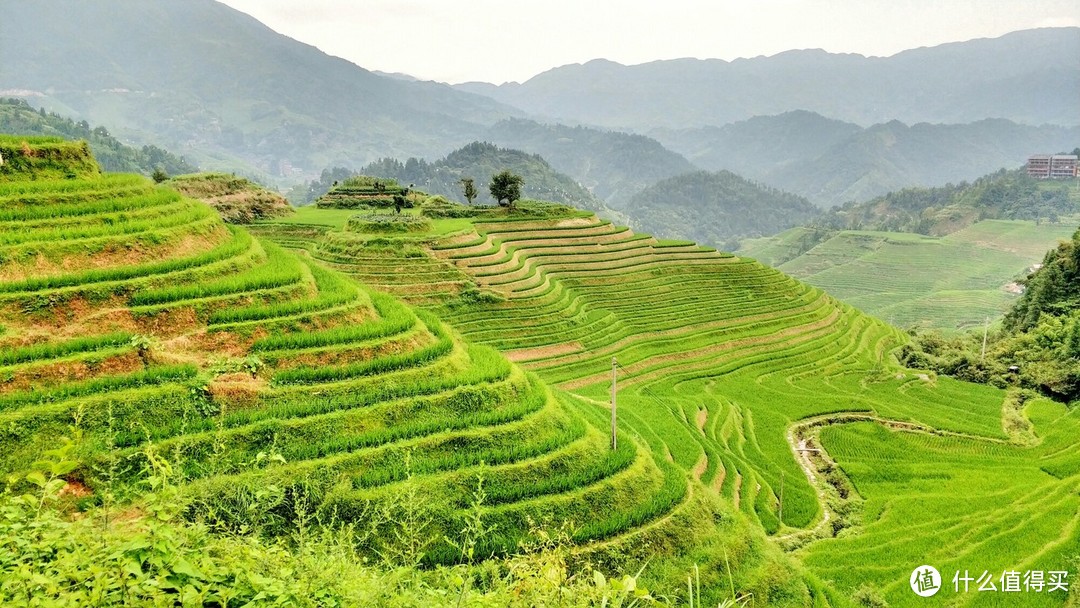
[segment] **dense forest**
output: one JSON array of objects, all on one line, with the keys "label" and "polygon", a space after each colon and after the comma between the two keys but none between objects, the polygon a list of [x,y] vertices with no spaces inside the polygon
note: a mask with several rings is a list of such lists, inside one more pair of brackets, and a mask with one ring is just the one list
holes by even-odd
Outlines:
[{"label": "dense forest", "polygon": [[728,171],[712,172],[698,171],[663,180],[632,197],[625,208],[635,228],[669,238],[685,238],[731,250],[737,248],[737,238],[771,235],[795,226],[811,222],[821,212],[804,198],[754,183]]}]

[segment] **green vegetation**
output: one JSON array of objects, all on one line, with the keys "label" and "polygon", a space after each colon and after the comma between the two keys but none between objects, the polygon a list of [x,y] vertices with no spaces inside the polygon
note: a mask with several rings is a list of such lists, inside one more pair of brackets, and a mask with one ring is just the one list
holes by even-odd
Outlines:
[{"label": "green vegetation", "polygon": [[[322,195],[315,201],[318,207],[333,209],[384,209],[394,207],[396,198],[409,196],[409,188],[399,185],[395,180],[361,175],[347,178],[340,185],[336,183],[327,193]],[[407,199],[403,206],[409,208],[414,206],[413,200],[421,193]]]},{"label": "green vegetation", "polygon": [[781,270],[821,288],[866,312],[903,328],[936,328],[952,330],[982,326],[987,317],[998,319],[1016,300],[1023,273],[1039,261],[1044,251],[1072,233],[1076,225],[1039,225],[1030,221],[985,220],[941,238],[908,233],[856,231],[825,232],[811,229],[797,229],[747,245],[740,253],[763,256],[770,261],[778,261],[811,244],[808,250],[778,266]]},{"label": "green vegetation", "polygon": [[360,233],[392,233],[429,232],[432,227],[431,222],[426,218],[414,215],[384,215],[372,214],[370,215],[356,215],[350,218],[346,225],[346,231]]},{"label": "green vegetation", "polygon": [[524,183],[523,177],[517,175],[508,170],[504,170],[492,176],[489,186],[489,191],[493,199],[501,206],[505,206],[511,208],[515,207],[515,202],[520,199],[522,194],[521,189]]},{"label": "green vegetation", "polygon": [[[613,356],[618,361],[620,427],[639,435],[662,472],[651,501],[615,520],[643,526],[685,513],[694,496],[716,493],[807,563],[812,574],[828,583],[806,587],[820,605],[846,605],[843,596],[908,605],[912,554],[874,550],[888,539],[909,537],[913,547],[938,547],[941,525],[962,534],[964,522],[1008,521],[995,546],[1012,545],[1006,552],[957,539],[957,553],[1000,570],[1038,553],[1041,567],[1067,568],[1080,540],[1068,524],[1076,513],[1074,457],[1061,452],[1061,442],[1028,448],[1033,433],[1043,438],[1059,423],[1038,414],[1048,402],[938,376],[923,366],[906,369],[891,356],[909,337],[812,288],[759,264],[683,242],[661,242],[594,218],[542,219],[508,217],[500,222],[474,218],[471,233],[449,235],[424,246],[425,255],[383,242],[344,242],[327,232],[304,245],[332,267],[343,268],[439,315],[472,341],[497,347],[603,419]],[[924,526],[913,514],[928,483],[938,479],[964,480],[956,486],[933,486],[939,526]],[[1030,223],[1002,222],[978,226],[1017,237],[1012,246],[1027,254],[1040,238]],[[873,431],[887,451],[843,448],[849,432]],[[1031,481],[1002,499],[996,490],[1007,476],[1023,474]],[[896,439],[918,447],[940,441],[951,456],[890,447]],[[897,461],[879,474],[898,491],[871,483],[885,457]],[[924,246],[925,237],[891,235],[897,246]],[[909,452],[941,471],[936,478],[903,456]],[[786,603],[787,594],[753,591],[758,601]],[[1010,517],[1002,509],[1022,495],[1025,510]],[[988,233],[975,231],[956,237],[958,243],[982,241]],[[1036,599],[1060,606],[1063,593]],[[1035,474],[1050,461],[1057,477]],[[698,551],[703,563],[721,556]],[[1036,515],[1051,508],[1046,527]],[[976,483],[984,470],[1002,470]],[[799,445],[826,453],[794,452]],[[604,530],[607,524],[598,521],[586,530]],[[617,458],[600,468],[625,466]],[[1036,500],[1050,493],[1060,501]],[[963,560],[941,559],[947,567]]]},{"label": "green vegetation", "polygon": [[[412,208],[391,221],[429,223],[418,232],[354,232],[368,216],[350,210],[313,208],[246,228],[226,226],[207,206],[139,178],[110,177],[0,183],[0,247],[5,253],[0,292],[0,471],[0,545],[27,548],[0,554],[0,593],[78,603],[90,594],[107,604],[119,593],[160,604],[223,597],[302,603],[416,602],[436,605],[627,601],[627,581],[675,604],[690,594],[700,606],[741,598],[765,605],[844,608],[879,597],[898,607],[911,603],[906,584],[913,560],[929,553],[946,569],[972,559],[988,568],[1035,567],[1064,570],[1080,548],[1074,415],[1063,406],[1027,393],[977,385],[898,364],[911,338],[816,289],[752,260],[682,241],[660,241],[587,214],[543,206],[474,217],[426,218]],[[1074,247],[1048,259],[1046,296],[1030,300],[1046,321],[1072,294]],[[611,449],[607,403],[613,357],[619,382],[617,449]],[[1080,350],[1076,320],[1062,319],[1060,354]],[[1032,605],[1062,605],[1065,593],[1036,596]],[[970,543],[965,525],[993,540]],[[619,587],[592,573],[617,573]]]},{"label": "green vegetation", "polygon": [[663,180],[633,196],[626,205],[626,212],[634,225],[661,236],[672,238],[685,238],[730,249],[737,249],[739,237],[755,237],[774,234],[792,227],[808,223],[818,215],[818,210],[803,198],[753,183],[727,171],[712,173],[701,171],[682,175]]},{"label": "green vegetation", "polygon": [[489,143],[473,142],[432,163],[413,157],[404,162],[389,157],[363,167],[361,173],[413,184],[425,192],[441,195],[451,200],[464,201],[460,181],[465,178],[473,178],[478,186],[478,201],[482,204],[494,204],[498,202],[487,188],[497,173],[507,170],[524,178],[523,196],[541,200],[559,202],[579,208],[597,210],[604,209],[603,203],[570,177],[556,171],[540,156],[497,147]]},{"label": "green vegetation", "polygon": [[[108,177],[0,183],[0,209],[7,221],[0,242],[5,254],[1,287],[0,396],[1,546],[27,549],[0,553],[0,597],[48,598],[71,605],[92,597],[106,604],[125,592],[130,601],[216,601],[209,598],[288,597],[313,578],[283,576],[275,569],[303,536],[322,553],[311,556],[311,569],[367,565],[365,581],[323,586],[328,597],[361,602],[368,589],[389,589],[388,577],[408,576],[417,586],[395,591],[394,598],[425,597],[452,576],[486,581],[457,592],[498,605],[510,590],[521,596],[518,564],[529,563],[535,547],[557,548],[571,567],[635,572],[654,558],[642,582],[677,590],[695,560],[747,591],[801,605],[809,593],[795,567],[741,517],[709,495],[690,491],[685,474],[625,429],[619,432],[619,451],[609,451],[604,418],[591,404],[550,387],[491,349],[466,342],[442,319],[349,279],[356,255],[371,250],[392,262],[379,268],[387,285],[444,277],[449,285],[471,282],[424,246],[466,220],[394,216],[394,221],[424,223],[424,233],[370,236],[306,223],[260,223],[260,230],[283,235],[299,254],[224,223],[208,206],[140,177]],[[595,582],[567,583],[545,593],[617,597],[620,588]],[[523,217],[538,221],[589,222],[557,206],[537,208],[558,210],[557,221],[506,213],[488,221],[514,229]],[[60,436],[73,437],[58,465],[37,470]],[[451,565],[493,557],[500,558],[479,571]],[[728,592],[713,585],[701,594],[717,601]],[[699,547],[703,555],[682,557],[675,547]],[[134,546],[154,538],[148,551],[103,549]],[[67,585],[77,575],[90,582],[76,588]],[[724,550],[737,561],[721,567]],[[328,223],[346,229],[343,217]]]},{"label": "green vegetation", "polygon": [[191,175],[182,175],[169,180],[168,185],[186,196],[200,200],[208,204],[216,210],[227,223],[246,224],[254,221],[290,215],[294,211],[282,196],[244,178],[220,173],[203,173]]},{"label": "green vegetation", "polygon": [[986,219],[1032,220],[1056,225],[1065,217],[1080,213],[1080,192],[1073,180],[1039,180],[1028,176],[1023,169],[1003,170],[982,177],[971,183],[964,182],[933,188],[909,188],[890,193],[861,204],[849,203],[824,215],[817,223],[830,228],[909,232],[927,235],[944,236]]},{"label": "green vegetation", "polygon": [[148,176],[157,170],[173,175],[197,172],[197,167],[187,161],[153,145],[147,145],[137,149],[123,144],[109,133],[105,127],[92,127],[85,121],[77,122],[54,113],[36,110],[23,100],[13,99],[0,99],[0,133],[53,137],[60,137],[67,140],[83,140],[88,142],[95,158],[105,172],[137,172]]},{"label": "green vegetation", "polygon": [[99,170],[86,142],[68,142],[56,137],[32,137],[5,135],[0,135],[0,156],[3,160],[0,166],[0,181],[76,179],[98,176]]},{"label": "green vegetation", "polygon": [[[1067,403],[1080,399],[1080,311],[1080,273],[1079,269],[1080,235],[1079,229],[1070,241],[1061,243],[1047,254],[1041,267],[1022,281],[1024,293],[1005,316],[1003,326],[992,332],[975,332],[949,338],[930,332],[920,334],[900,352],[900,359],[912,367],[923,368],[971,381],[989,383],[1003,388],[1017,385]],[[1029,393],[1019,393],[1014,398],[1023,401],[1031,397]]]}]

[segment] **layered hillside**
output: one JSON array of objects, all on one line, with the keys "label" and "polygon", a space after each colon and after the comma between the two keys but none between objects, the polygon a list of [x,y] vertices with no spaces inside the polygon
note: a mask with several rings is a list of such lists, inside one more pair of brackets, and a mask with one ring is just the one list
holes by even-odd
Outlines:
[{"label": "layered hillside", "polygon": [[742,237],[756,237],[772,235],[790,228],[812,222],[821,212],[802,197],[754,183],[728,171],[711,172],[697,171],[665,179],[637,193],[627,203],[626,212],[633,224],[641,229],[669,238],[686,238],[702,243],[735,248],[731,243]]},{"label": "layered hillside", "polygon": [[[112,497],[138,505],[148,465],[166,456],[183,486],[188,515],[218,529],[288,533],[300,499],[321,521],[372,528],[379,539],[357,549],[370,555],[394,550],[395,534],[377,506],[404,493],[423,501],[429,536],[457,540],[482,477],[484,520],[492,529],[475,550],[484,556],[511,551],[541,527],[574,521],[573,542],[584,543],[635,533],[686,492],[681,475],[623,430],[616,450],[611,450],[600,412],[559,393],[491,348],[465,341],[443,320],[239,228],[226,225],[210,207],[136,175],[77,175],[84,163],[93,162],[84,145],[28,139],[26,163],[5,152],[5,167],[16,167],[0,180],[0,456],[5,489],[21,489],[7,474],[25,471],[64,435],[77,440],[78,462],[61,474],[68,492],[86,508]],[[430,563],[463,559],[449,542],[427,542],[416,557]],[[270,487],[284,499],[267,521],[252,521],[247,514]],[[39,166],[39,159],[65,158],[66,167]],[[46,180],[46,169],[61,176]]]},{"label": "layered hillside", "polygon": [[[302,223],[263,225],[266,234],[308,251],[320,263],[390,290],[448,320],[472,341],[496,347],[546,381],[604,413],[615,359],[619,427],[640,437],[657,462],[668,462],[662,512],[681,513],[694,495],[722,496],[784,547],[795,549],[812,573],[844,594],[882,594],[891,605],[908,605],[912,597],[906,584],[915,560],[960,567],[973,562],[992,572],[1022,565],[1049,569],[1080,547],[1076,530],[1078,462],[1067,447],[1076,442],[1077,412],[1037,399],[1025,404],[1007,400],[1005,392],[900,367],[890,352],[906,340],[905,335],[812,287],[754,261],[683,242],[658,241],[583,213],[541,219],[512,216],[467,220],[398,239],[344,232],[329,215],[318,230],[315,210]],[[1044,443],[1030,446],[1010,421],[1022,411]],[[1063,593],[1041,595],[1033,605],[1061,605]],[[962,602],[969,599],[943,588],[942,597]],[[968,543],[969,530],[994,542]],[[824,605],[827,593],[811,592]],[[754,596],[768,603],[779,595]]]}]

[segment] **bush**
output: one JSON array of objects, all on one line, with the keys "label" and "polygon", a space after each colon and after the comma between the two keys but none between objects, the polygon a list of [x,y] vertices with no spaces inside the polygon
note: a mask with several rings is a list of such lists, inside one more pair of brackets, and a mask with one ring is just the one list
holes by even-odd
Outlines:
[{"label": "bush", "polygon": [[371,215],[357,215],[349,218],[345,228],[347,232],[364,233],[373,233],[396,234],[428,232],[433,228],[428,218],[410,215],[384,214],[379,215],[373,214]]}]

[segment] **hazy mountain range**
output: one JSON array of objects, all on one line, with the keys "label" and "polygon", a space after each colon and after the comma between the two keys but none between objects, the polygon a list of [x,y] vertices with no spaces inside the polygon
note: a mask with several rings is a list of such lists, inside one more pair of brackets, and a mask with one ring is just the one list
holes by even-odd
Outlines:
[{"label": "hazy mountain range", "polygon": [[37,104],[108,127],[112,133],[142,143],[157,143],[211,168],[250,165],[267,172],[281,173],[281,161],[316,171],[336,163],[358,166],[382,156],[430,156],[442,154],[476,137],[476,131],[520,112],[492,100],[431,82],[414,82],[379,75],[277,33],[247,15],[212,0],[57,0],[46,2],[4,2],[0,30],[0,91],[21,92]]},{"label": "hazy mountain range", "polygon": [[726,124],[754,117],[802,109],[865,126],[896,119],[906,123],[964,123],[983,118],[1004,118],[1027,124],[1080,125],[1080,27],[1019,31],[994,39],[981,39],[910,50],[885,58],[848,54],[834,54],[819,50],[794,50],[772,56],[726,61],[715,59],[677,59],[627,66],[601,59],[552,69],[526,81],[495,86],[483,83],[466,83],[457,89],[482,94],[540,117],[644,132],[656,127],[679,128]]},{"label": "hazy mountain range", "polygon": [[1028,126],[1001,119],[985,119],[967,124],[935,124],[921,123],[909,126],[895,120],[865,128],[805,111],[794,111],[775,116],[759,117],[723,126],[676,130],[658,129],[650,133],[667,147],[680,153],[700,167],[711,170],[728,170],[800,195],[824,207],[855,200],[862,201],[896,190],[917,185],[941,185],[974,179],[998,169],[1021,166],[1030,154],[1038,152],[1054,153],[1068,151],[1080,144],[1080,127]]}]

